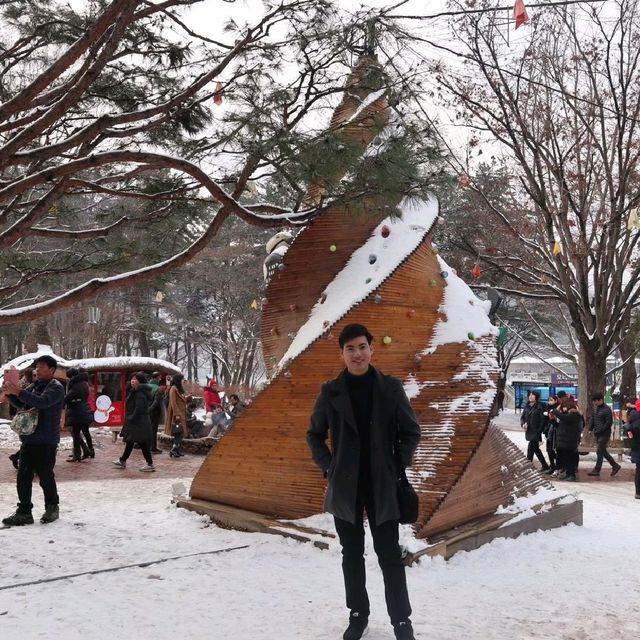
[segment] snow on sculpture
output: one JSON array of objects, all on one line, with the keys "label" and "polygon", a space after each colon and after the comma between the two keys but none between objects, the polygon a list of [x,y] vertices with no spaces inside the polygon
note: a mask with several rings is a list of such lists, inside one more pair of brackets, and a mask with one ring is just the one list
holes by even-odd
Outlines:
[{"label": "snow on sculpture", "polygon": [[[479,300],[430,245],[439,212],[437,199],[405,199],[394,204],[370,197],[363,203],[368,215],[355,218],[344,207],[328,207],[294,238],[270,280],[262,308],[262,345],[271,380],[205,460],[189,491],[194,500],[222,504],[288,519],[307,517],[322,510],[325,485],[310,457],[305,438],[310,413],[322,382],[335,377],[341,367],[337,335],[348,323],[364,323],[375,337],[374,365],[403,381],[421,426],[422,438],[408,474],[420,497],[420,516],[415,528],[417,537],[430,537],[477,520],[494,516],[497,510],[539,492],[543,503],[554,489],[498,430],[489,427],[489,413],[494,400],[499,369],[496,357],[496,329],[488,319],[490,302]],[[381,129],[389,115],[384,92],[374,87],[360,87],[358,81],[377,60],[371,56],[361,58],[347,84],[348,90],[330,125],[361,144],[363,151]],[[324,189],[316,184],[309,189],[307,201],[317,201]]]}]

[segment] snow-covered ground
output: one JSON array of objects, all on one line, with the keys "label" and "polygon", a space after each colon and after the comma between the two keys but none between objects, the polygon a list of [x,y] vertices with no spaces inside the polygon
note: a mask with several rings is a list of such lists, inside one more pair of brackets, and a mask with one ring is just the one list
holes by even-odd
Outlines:
[{"label": "snow-covered ground", "polygon": [[[139,638],[144,639],[335,640],[341,638],[346,619],[338,545],[333,541],[328,551],[275,536],[242,533],[218,528],[202,517],[171,505],[173,480],[114,480],[107,482],[69,482],[61,484],[62,516],[58,523],[0,530],[2,557],[0,577],[0,636],[1,640]],[[584,500],[584,525],[537,533],[515,540],[498,540],[470,553],[459,553],[450,560],[426,558],[407,571],[417,637],[422,640],[571,639],[635,638],[640,622],[636,601],[640,586],[636,560],[640,555],[640,500],[635,500],[631,483],[576,484],[579,496]],[[386,618],[382,580],[371,546],[366,557],[372,610],[368,640],[390,639],[394,637]],[[201,553],[160,563],[41,584],[19,584],[60,576]],[[14,485],[0,483],[0,511],[11,513],[15,500]],[[41,493],[36,484],[34,492],[38,515],[41,508]],[[205,552],[231,549],[214,555]]]}]

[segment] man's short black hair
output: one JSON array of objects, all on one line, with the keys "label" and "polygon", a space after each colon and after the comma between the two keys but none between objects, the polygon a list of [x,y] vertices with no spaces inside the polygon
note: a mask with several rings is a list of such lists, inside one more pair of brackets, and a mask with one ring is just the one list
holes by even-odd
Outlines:
[{"label": "man's short black hair", "polygon": [[57,369],[57,361],[52,356],[46,355],[41,355],[34,359],[33,364],[34,368],[38,363],[44,363],[50,368]]},{"label": "man's short black hair", "polygon": [[340,348],[342,349],[346,343],[355,338],[362,336],[366,338],[369,345],[371,345],[373,339],[372,335],[364,325],[358,324],[350,324],[345,326],[341,332],[338,339]]},{"label": "man's short black hair", "polygon": [[567,392],[563,390],[561,390],[557,392],[557,397],[560,398],[566,398],[567,396]]},{"label": "man's short black hair", "polygon": [[534,395],[537,401],[539,401],[540,397],[540,392],[535,390],[529,390],[528,395]]},{"label": "man's short black hair", "polygon": [[604,399],[603,393],[599,392],[594,392],[593,394],[592,392],[591,399],[593,401],[599,401]]}]

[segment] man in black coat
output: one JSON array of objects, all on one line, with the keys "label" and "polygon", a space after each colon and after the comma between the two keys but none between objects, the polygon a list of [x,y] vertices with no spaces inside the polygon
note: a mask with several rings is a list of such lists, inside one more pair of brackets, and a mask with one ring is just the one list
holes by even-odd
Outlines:
[{"label": "man in black coat", "polygon": [[611,409],[604,401],[603,393],[597,392],[592,394],[591,398],[593,403],[593,412],[591,418],[590,429],[593,433],[596,439],[597,445],[597,460],[594,469],[587,474],[590,476],[599,476],[603,461],[606,458],[612,468],[611,475],[615,476],[621,468],[607,451],[607,445],[611,437],[613,421],[613,414]]},{"label": "man in black coat", "polygon": [[[365,584],[364,541],[363,517],[366,509],[375,549],[383,575],[387,608],[397,640],[415,640],[410,619],[411,611],[398,538],[399,512],[397,497],[398,468],[409,466],[420,439],[420,429],[401,382],[397,379],[383,374],[370,365],[372,336],[365,326],[353,324],[344,327],[339,337],[340,350],[346,369],[335,379],[324,384],[314,406],[306,438],[314,460],[328,481],[324,508],[334,515],[336,529],[342,548],[346,603],[350,611],[349,625],[343,636],[343,640],[359,640],[368,625],[369,601]],[[330,433],[332,449],[325,443]]]},{"label": "man in black coat", "polygon": [[549,466],[540,448],[540,444],[545,424],[544,408],[539,400],[540,396],[537,391],[530,391],[528,395],[528,403],[523,410],[521,417],[521,426],[526,429],[525,437],[528,442],[527,459],[532,463],[534,455],[540,460],[542,472],[548,470]]}]

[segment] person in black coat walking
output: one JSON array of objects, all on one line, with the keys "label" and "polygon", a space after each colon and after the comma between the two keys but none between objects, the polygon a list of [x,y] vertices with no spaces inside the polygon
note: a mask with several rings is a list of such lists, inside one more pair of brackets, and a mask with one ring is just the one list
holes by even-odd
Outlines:
[{"label": "person in black coat walking", "polygon": [[125,405],[125,423],[120,435],[126,444],[125,449],[121,457],[113,463],[115,467],[125,469],[126,463],[137,442],[141,450],[147,464],[139,469],[144,472],[155,472],[155,468],[150,450],[152,434],[152,429],[149,414],[149,409],[152,398],[151,389],[147,383],[147,379],[144,373],[138,372],[133,374],[130,383],[130,389],[127,395]]},{"label": "person in black coat walking", "polygon": [[565,474],[559,479],[576,482],[576,464],[577,454],[581,433],[581,426],[582,418],[580,414],[576,403],[573,400],[567,399],[560,404],[558,409],[554,410],[549,413],[550,420],[556,423],[555,437],[557,457],[557,467],[565,469]]},{"label": "person in black coat walking", "polygon": [[607,451],[607,445],[611,437],[613,421],[613,414],[611,409],[604,401],[603,393],[595,392],[591,397],[594,406],[589,430],[593,432],[597,442],[597,460],[594,469],[587,474],[590,476],[599,476],[604,459],[606,459],[612,468],[611,475],[615,476],[621,468]]},{"label": "person in black coat walking", "polygon": [[160,423],[164,424],[164,399],[166,387],[163,385],[151,386],[152,396],[152,400],[149,409],[149,414],[152,428],[151,447],[151,452],[158,454],[163,453],[161,449],[159,449],[157,442],[158,427]]},{"label": "person in black coat walking", "polygon": [[546,450],[549,461],[549,467],[545,473],[549,475],[553,474],[560,467],[557,460],[556,447],[556,422],[553,418],[553,412],[559,409],[559,401],[557,395],[550,395],[547,403],[546,418],[543,428],[543,433],[546,439]]},{"label": "person in black coat walking", "polygon": [[[411,611],[398,538],[400,513],[397,497],[397,485],[400,469],[409,466],[420,439],[420,427],[399,379],[385,375],[370,365],[372,336],[364,325],[350,324],[343,329],[339,337],[341,353],[346,369],[335,379],[323,385],[314,407],[307,433],[307,440],[313,459],[328,480],[324,509],[333,514],[336,528],[342,548],[342,562],[347,606],[350,610],[349,624],[343,636],[343,640],[359,640],[367,627],[369,612],[369,600],[365,584],[364,539],[363,517],[366,510],[378,560],[384,579],[387,609],[397,640],[415,640],[410,619]],[[326,445],[330,434],[331,448]]]},{"label": "person in black coat walking", "polygon": [[526,429],[525,436],[528,443],[527,458],[531,463],[535,454],[542,466],[542,471],[546,471],[550,468],[540,448],[540,444],[545,424],[544,407],[539,401],[540,395],[537,391],[530,391],[528,395],[528,403],[524,408],[521,417],[521,424],[522,428]]},{"label": "person in black coat walking", "polygon": [[635,498],[640,500],[640,400],[636,400],[635,409],[629,412],[627,426],[627,436],[630,441],[631,453],[631,461],[636,465],[635,476]]},{"label": "person in black coat walking", "polygon": [[71,427],[73,444],[73,453],[66,461],[71,462],[80,462],[88,457],[95,457],[95,454],[89,428],[93,421],[93,413],[88,402],[89,395],[88,374],[83,370],[72,368],[67,370],[68,383],[65,398],[65,425]]}]

